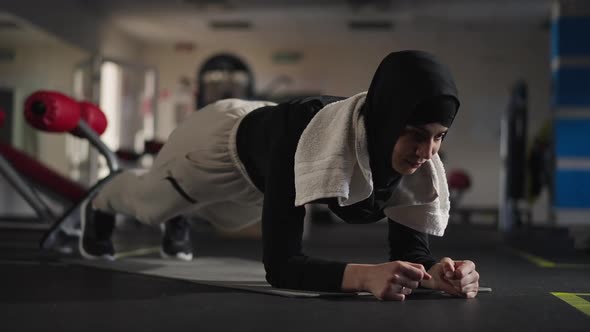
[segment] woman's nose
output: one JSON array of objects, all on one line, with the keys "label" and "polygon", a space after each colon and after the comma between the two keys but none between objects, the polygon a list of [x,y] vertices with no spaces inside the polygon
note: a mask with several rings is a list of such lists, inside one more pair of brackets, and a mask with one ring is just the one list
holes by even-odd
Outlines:
[{"label": "woman's nose", "polygon": [[417,156],[424,159],[429,160],[431,159],[434,153],[434,143],[430,140],[422,143],[418,145],[417,152]]}]

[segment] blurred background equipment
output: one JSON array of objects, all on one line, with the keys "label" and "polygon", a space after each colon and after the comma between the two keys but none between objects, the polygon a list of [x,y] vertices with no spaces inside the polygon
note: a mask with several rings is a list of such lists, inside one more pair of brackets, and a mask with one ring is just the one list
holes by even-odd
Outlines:
[{"label": "blurred background equipment", "polygon": [[245,62],[235,55],[229,54],[219,54],[211,57],[205,61],[197,73],[198,89],[196,108],[198,110],[211,103],[217,100],[231,98],[252,99],[254,96],[254,89],[255,83],[253,73]]},{"label": "blurred background equipment", "polygon": [[5,124],[4,128],[0,132],[0,142],[11,143],[12,139],[13,127],[13,118],[12,114],[14,99],[14,93],[12,89],[4,88],[0,88],[0,112],[2,115],[2,123]]},{"label": "blurred background equipment", "polygon": [[524,221],[530,222],[530,214],[528,210],[528,206],[523,205],[525,197],[526,163],[527,132],[528,110],[528,88],[526,82],[522,81],[518,81],[511,88],[509,104],[502,118],[502,122],[500,144],[501,144],[500,151],[502,162],[500,178],[499,226],[499,230],[503,232],[509,232],[516,226],[522,225]]},{"label": "blurred background equipment", "polygon": [[590,84],[590,40],[587,35],[590,30],[590,2],[581,0],[563,0],[555,3],[553,10],[554,17],[552,27],[551,50],[551,103],[553,123],[552,127],[554,150],[554,164],[551,203],[552,211],[550,220],[555,225],[569,228],[574,239],[576,248],[590,250],[590,189],[590,137],[590,94],[588,88]]},{"label": "blurred background equipment", "polygon": [[471,178],[465,169],[453,169],[448,171],[447,176],[447,180],[449,188],[450,202],[451,206],[450,215],[451,221],[455,221],[456,218],[462,223],[469,223],[471,218],[471,210],[462,206],[461,203],[463,197],[471,187]]},{"label": "blurred background equipment", "polygon": [[[47,225],[48,231],[41,241],[41,246],[45,249],[53,249],[66,253],[75,251],[76,241],[69,238],[77,238],[79,208],[78,204],[88,195],[92,193],[101,186],[101,182],[87,188],[57,173],[45,165],[8,144],[0,143],[0,173],[18,194],[26,201],[36,214],[38,223]],[[107,129],[107,121],[105,116],[97,106],[88,102],[79,102],[63,94],[53,91],[37,91],[26,99],[24,109],[25,118],[30,125],[42,131],[58,133],[70,133],[83,139],[87,139],[105,157],[111,175],[119,171],[118,161],[115,156],[102,142],[99,137]],[[24,224],[20,227],[26,228],[31,226]],[[18,219],[14,216],[6,218]]]},{"label": "blurred background equipment", "polygon": [[[77,65],[74,72],[74,97],[79,100],[88,100],[100,106],[108,120],[109,125],[102,137],[105,145],[112,151],[120,151],[124,155],[139,155],[143,154],[146,141],[153,140],[158,129],[158,119],[154,116],[156,112],[156,94],[158,78],[157,71],[152,67],[111,58],[98,56],[93,56]],[[67,148],[66,155],[68,161],[70,176],[81,183],[88,185],[109,174],[109,169],[104,158],[94,150],[87,140],[69,136],[66,141]],[[146,164],[142,166],[149,166],[149,158]]]},{"label": "blurred background equipment", "polygon": [[[107,118],[97,106],[88,102],[79,102],[67,96],[55,91],[38,91],[29,96],[25,102],[25,117],[30,125],[40,130],[52,132],[68,132],[80,138],[87,140],[105,159],[109,172],[105,178],[89,187],[85,190],[83,196],[73,201],[72,205],[58,217],[47,221],[51,223],[51,227],[41,240],[41,247],[45,249],[56,249],[60,251],[75,251],[77,241],[64,241],[69,237],[76,238],[76,234],[67,233],[70,231],[79,229],[79,209],[83,199],[93,194],[112,176],[119,172],[119,163],[114,153],[101,141],[100,137],[107,128]],[[45,182],[61,178],[51,174],[46,178],[40,181]],[[59,187],[59,184],[54,184],[49,187]],[[70,181],[61,179],[66,184]],[[73,243],[73,247],[68,246]]]},{"label": "blurred background equipment", "polygon": [[527,199],[532,206],[539,199],[544,191],[551,195],[553,185],[554,158],[553,151],[554,153],[553,132],[551,120],[546,120],[538,132],[534,135],[527,154]]}]

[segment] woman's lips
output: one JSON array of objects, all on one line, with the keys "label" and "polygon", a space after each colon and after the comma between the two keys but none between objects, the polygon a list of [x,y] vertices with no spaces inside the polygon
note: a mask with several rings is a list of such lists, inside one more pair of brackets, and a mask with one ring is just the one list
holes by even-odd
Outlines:
[{"label": "woman's lips", "polygon": [[424,163],[413,162],[409,160],[406,160],[407,163],[413,168],[418,168]]}]

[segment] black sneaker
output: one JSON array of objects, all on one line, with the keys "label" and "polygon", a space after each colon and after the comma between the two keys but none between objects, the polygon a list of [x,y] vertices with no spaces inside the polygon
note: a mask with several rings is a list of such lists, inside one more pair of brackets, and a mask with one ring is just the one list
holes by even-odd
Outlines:
[{"label": "black sneaker", "polygon": [[55,234],[53,240],[53,244],[51,249],[62,254],[67,255],[71,255],[75,253],[76,247],[78,246],[80,235],[76,236],[71,234],[69,234],[62,229],[59,229]]},{"label": "black sneaker", "polygon": [[79,249],[81,254],[84,258],[91,259],[101,258],[111,260],[115,260],[115,252],[111,237],[115,224],[115,215],[110,214],[95,210],[91,206],[89,198],[81,206],[81,230],[82,234],[79,241]]},{"label": "black sneaker", "polygon": [[162,238],[161,255],[164,258],[174,258],[186,261],[192,260],[193,256],[193,250],[190,232],[191,232],[190,225],[184,217],[178,216],[167,221],[161,226],[164,233]]}]

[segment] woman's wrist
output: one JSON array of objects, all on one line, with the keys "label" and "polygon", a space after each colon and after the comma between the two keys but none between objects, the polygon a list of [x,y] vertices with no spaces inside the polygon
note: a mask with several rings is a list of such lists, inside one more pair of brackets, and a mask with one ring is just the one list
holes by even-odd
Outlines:
[{"label": "woman's wrist", "polygon": [[433,289],[434,287],[435,277],[434,279],[435,267],[440,263],[435,263],[437,264],[432,265],[430,269],[427,271],[433,278],[429,280],[424,280],[420,281],[420,286],[424,288],[426,288]]},{"label": "woman's wrist", "polygon": [[355,292],[366,291],[367,289],[366,285],[370,270],[373,265],[369,264],[347,264],[344,272],[342,284],[342,291],[347,292]]}]

